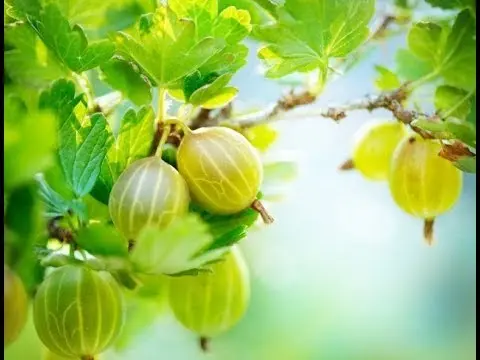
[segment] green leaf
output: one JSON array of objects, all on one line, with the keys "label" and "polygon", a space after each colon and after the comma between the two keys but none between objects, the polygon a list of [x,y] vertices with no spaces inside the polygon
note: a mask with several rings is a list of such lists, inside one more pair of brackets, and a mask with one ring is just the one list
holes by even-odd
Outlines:
[{"label": "green leaf", "polygon": [[442,58],[442,62],[439,67],[441,74],[449,85],[459,87],[468,90],[473,90],[476,86],[476,38],[475,36],[476,30],[475,20],[472,15],[468,10],[464,10],[458,14],[451,31],[446,41]]},{"label": "green leaf", "polygon": [[7,48],[4,52],[5,70],[12,81],[25,86],[32,86],[38,88],[49,85],[54,80],[65,75],[64,71],[60,66],[56,59],[52,57],[43,43],[36,35],[34,31],[26,24],[5,29],[4,43]]},{"label": "green leaf", "polygon": [[137,240],[131,256],[131,260],[136,270],[146,274],[174,274],[201,267],[207,262],[220,257],[225,253],[226,249],[217,249],[198,256],[201,251],[211,244],[213,239],[206,224],[200,220],[200,218],[194,214],[188,214],[187,216],[175,219],[167,228],[160,230],[155,227],[146,227],[140,234]]},{"label": "green leaf", "polygon": [[446,85],[438,86],[435,93],[435,99],[434,101],[436,110],[443,117],[452,116],[461,119],[465,119],[468,114],[469,114],[471,106],[471,100],[472,94],[467,92],[467,91],[450,86]]},{"label": "green leaf", "polygon": [[387,68],[382,66],[376,65],[375,68],[379,75],[375,81],[375,85],[381,90],[385,91],[397,89],[401,84],[400,80],[396,74]]},{"label": "green leaf", "polygon": [[419,58],[435,65],[437,67],[442,53],[442,47],[440,46],[442,39],[442,34],[443,30],[441,26],[430,22],[421,22],[412,26],[409,31],[407,39],[408,45],[413,54]]},{"label": "green leaf", "polygon": [[457,139],[470,146],[476,149],[476,129],[474,125],[463,120],[452,117],[449,117],[445,122],[446,127],[446,131],[451,134],[454,139]]},{"label": "green leaf", "polygon": [[102,114],[98,113],[84,118],[79,129],[73,121],[68,121],[64,123],[60,130],[59,156],[67,181],[76,195],[80,197],[89,193],[92,189],[100,173],[101,167],[111,143],[112,137],[108,129],[108,125],[105,118]]},{"label": "green leaf", "polygon": [[40,107],[54,110],[57,114],[60,122],[59,137],[59,147],[58,151],[61,165],[67,182],[76,196],[84,196],[91,191],[100,173],[101,167],[113,139],[111,135],[107,121],[101,113],[97,113],[90,116],[85,116],[79,120],[75,114],[76,107],[82,99],[81,95],[75,97],[75,88],[73,83],[62,79],[55,82],[50,89],[43,92],[40,98]]},{"label": "green leaf", "polygon": [[150,86],[142,76],[142,75],[135,71],[131,64],[119,58],[113,58],[99,67],[102,72],[102,79],[114,89],[120,91],[125,97],[129,99],[138,106],[152,103],[152,98]]},{"label": "green leaf", "polygon": [[345,0],[338,1],[322,0],[293,0],[285,2],[284,6],[278,9],[278,22],[271,25],[257,26],[253,35],[268,45],[259,50],[259,57],[264,60],[268,68],[266,75],[271,78],[279,78],[294,72],[310,71],[317,68],[326,71],[329,58],[342,58],[350,53],[365,41],[369,33],[368,24],[374,13],[374,0],[349,1]]},{"label": "green leaf", "polygon": [[122,120],[120,129],[114,143],[109,149],[105,160],[102,165],[101,171],[92,193],[95,198],[103,203],[107,204],[109,195],[114,183],[120,175],[130,164],[139,159],[148,156],[152,145],[154,134],[154,113],[152,107],[143,107],[136,113],[133,109],[129,109],[125,114]]},{"label": "green leaf", "polygon": [[70,202],[66,200],[59,194],[49,186],[44,177],[43,174],[37,174],[36,179],[39,186],[39,191],[40,197],[45,205],[45,216],[51,218],[67,215],[71,206],[70,207]]},{"label": "green leaf", "polygon": [[474,157],[465,157],[461,158],[454,163],[454,165],[462,171],[464,172],[471,173],[476,173],[476,156]]},{"label": "green leaf", "polygon": [[264,179],[263,183],[266,185],[273,184],[281,182],[289,182],[297,177],[298,170],[298,166],[296,162],[287,160],[282,160],[264,164]]},{"label": "green leaf", "polygon": [[397,67],[397,74],[402,78],[408,81],[413,81],[421,78],[433,72],[433,66],[427,62],[420,59],[415,56],[411,51],[404,49],[399,49],[396,54],[395,60]]},{"label": "green leaf", "polygon": [[31,25],[45,44],[57,57],[57,58],[71,70],[78,73],[94,68],[109,60],[113,55],[115,48],[113,44],[107,40],[102,40],[89,43],[81,27],[77,26],[71,27],[67,19],[61,13],[58,7],[53,4],[48,4],[41,13],[38,18],[29,16],[28,18]]},{"label": "green leaf", "polygon": [[173,11],[166,7],[160,6],[155,13],[142,16],[138,25],[135,36],[120,31],[116,37],[117,48],[122,54],[138,64],[142,71],[160,87],[169,88],[184,77],[199,67],[224,47],[224,42],[220,39],[206,38],[196,41],[195,36],[196,28],[194,22],[187,20],[179,20]]},{"label": "green leaf", "polygon": [[203,86],[199,88],[193,92],[189,99],[189,103],[190,103],[196,106],[202,106],[206,108],[214,108],[223,106],[233,99],[237,95],[238,90],[232,87],[228,87],[226,86],[230,81],[232,74],[227,73],[218,77],[211,83]]},{"label": "green leaf", "polygon": [[463,10],[458,14],[452,27],[431,22],[421,22],[414,25],[410,30],[408,36],[408,43],[410,50],[414,56],[428,63],[432,69],[432,75],[439,75],[443,77],[448,85],[453,86],[471,91],[475,89],[476,65],[476,53],[475,20],[472,15],[468,10]]},{"label": "green leaf", "polygon": [[217,215],[209,213],[197,205],[192,203],[190,209],[193,213],[198,214],[203,221],[208,225],[209,232],[213,237],[213,242],[205,249],[208,250],[215,249],[233,245],[243,239],[247,234],[247,230],[255,223],[258,218],[259,214],[252,209],[248,208],[239,213],[230,215]]},{"label": "green leaf", "polygon": [[450,140],[456,139],[461,141],[467,145],[476,148],[476,131],[475,126],[468,122],[463,120],[452,117],[448,117],[445,121],[435,121],[437,122],[425,119],[416,120],[411,124],[422,129],[433,133],[436,138]]},{"label": "green leaf", "polygon": [[93,255],[100,256],[115,257],[113,256],[126,257],[128,254],[128,241],[122,237],[118,231],[112,226],[98,223],[94,223],[86,227],[80,229],[76,238],[76,243],[83,249],[84,249]]},{"label": "green leaf", "polygon": [[28,112],[25,103],[19,97],[14,94],[8,94],[4,101],[5,105],[4,112],[4,160],[5,188],[9,189],[26,183],[32,181],[35,174],[48,168],[54,164],[54,158],[55,148],[57,144],[57,124],[54,117],[51,113],[42,111]]}]

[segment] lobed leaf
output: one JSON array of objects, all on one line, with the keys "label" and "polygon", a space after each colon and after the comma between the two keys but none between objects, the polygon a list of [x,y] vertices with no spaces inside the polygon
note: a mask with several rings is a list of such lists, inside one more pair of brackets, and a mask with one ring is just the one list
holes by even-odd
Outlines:
[{"label": "lobed leaf", "polygon": [[71,27],[68,20],[62,14],[57,5],[50,3],[40,13],[39,17],[28,16],[28,21],[47,47],[57,56],[57,58],[71,70],[78,73],[94,68],[109,60],[113,56],[115,49],[114,45],[108,40],[102,40],[89,43],[82,28],[77,25]]},{"label": "lobed leaf", "polygon": [[374,13],[374,0],[351,1],[347,0],[290,0],[277,10],[278,20],[275,24],[259,26],[254,30],[254,36],[267,45],[259,50],[259,56],[266,64],[268,68],[266,76],[272,78],[279,78],[294,72],[304,72],[319,68],[323,72],[327,71],[329,58],[338,58],[345,57],[365,41],[369,33],[368,24]]},{"label": "lobed leaf", "polygon": [[465,119],[469,113],[471,109],[471,101],[472,93],[468,93],[467,91],[447,85],[443,85],[436,88],[434,103],[437,111],[442,117],[450,116],[455,117],[461,119]]}]

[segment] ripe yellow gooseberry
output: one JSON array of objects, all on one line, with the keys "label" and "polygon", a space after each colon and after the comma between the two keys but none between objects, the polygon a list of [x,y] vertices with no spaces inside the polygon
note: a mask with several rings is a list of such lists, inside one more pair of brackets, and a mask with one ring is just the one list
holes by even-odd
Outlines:
[{"label": "ripe yellow gooseberry", "polygon": [[112,189],[109,200],[109,209],[112,221],[118,230],[128,239],[134,240],[142,229],[148,225],[157,225],[161,228],[169,225],[174,218],[187,213],[190,200],[187,184],[177,170],[159,157],[148,157],[134,162],[118,178]]},{"label": "ripe yellow gooseberry", "polygon": [[354,168],[360,172],[366,178],[372,180],[386,180],[388,176],[391,158],[396,147],[401,140],[406,136],[407,132],[405,125],[397,121],[384,121],[367,124],[359,130],[356,136],[352,158]]},{"label": "ripe yellow gooseberry", "polygon": [[262,164],[256,149],[252,146],[244,136],[229,128],[223,127],[208,127],[186,132],[177,152],[177,158],[178,170],[187,182],[193,199],[209,212],[217,214],[232,214],[237,213],[251,206],[255,200],[261,184],[263,175]]},{"label": "ripe yellow gooseberry", "polygon": [[28,299],[26,291],[22,281],[8,266],[4,264],[4,347],[12,343],[17,339],[25,325],[27,319],[28,307]]},{"label": "ripe yellow gooseberry", "polygon": [[389,186],[393,199],[401,209],[414,216],[425,219],[424,232],[425,239],[430,245],[433,240],[433,222],[436,217],[452,208],[460,196],[462,185],[462,173],[451,162],[438,156],[441,149],[441,145],[438,140],[424,139],[416,133],[402,140],[393,155],[389,177]]},{"label": "ripe yellow gooseberry", "polygon": [[226,331],[235,325],[245,313],[248,305],[250,294],[250,289],[248,269],[239,249],[234,247],[226,256],[224,260],[211,266],[211,272],[205,272],[195,276],[173,277],[170,282],[169,295],[170,305],[177,320],[187,328],[198,334],[203,340],[215,336]]}]

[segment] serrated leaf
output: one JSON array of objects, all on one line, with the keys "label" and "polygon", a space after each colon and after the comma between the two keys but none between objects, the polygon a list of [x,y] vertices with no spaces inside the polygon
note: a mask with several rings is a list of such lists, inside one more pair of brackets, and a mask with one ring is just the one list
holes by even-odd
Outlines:
[{"label": "serrated leaf", "polygon": [[267,0],[219,0],[219,12],[231,6],[248,11],[251,17],[251,24],[261,25],[269,23],[275,19],[276,9],[275,4]]},{"label": "serrated leaf", "polygon": [[464,157],[454,162],[454,165],[459,169],[464,172],[471,173],[476,173],[476,156],[474,157]]},{"label": "serrated leaf", "polygon": [[137,63],[147,76],[155,82],[157,86],[164,88],[171,88],[178,81],[199,67],[224,47],[224,41],[220,39],[204,38],[198,41],[195,40],[195,25],[192,21],[184,19],[180,20],[168,7],[160,6],[155,13],[143,16],[140,21],[135,35],[119,32],[116,38],[117,47],[120,52]]},{"label": "serrated leaf", "polygon": [[150,151],[154,135],[154,113],[152,107],[143,107],[136,113],[132,108],[126,112],[122,120],[120,129],[114,143],[109,149],[105,160],[102,165],[101,172],[91,194],[98,200],[106,204],[113,185],[122,172],[133,162],[148,155]]},{"label": "serrated leaf", "polygon": [[[238,44],[251,32],[250,16],[247,11],[237,9],[232,6],[226,8],[218,15],[217,0],[198,1],[194,0],[190,1],[175,0],[168,4],[179,17],[190,19],[195,25],[195,37],[197,41],[204,38],[211,37],[225,43],[221,50],[212,56],[193,73],[187,76],[182,85],[185,99],[194,105],[212,108],[223,106],[235,96],[237,92],[233,87],[228,87],[228,81],[218,80],[218,77],[227,76],[229,80],[237,70],[245,64],[248,50],[244,45]],[[191,97],[194,92],[208,85],[213,86],[208,89],[208,97],[205,88],[201,91],[202,96]]]},{"label": "serrated leaf", "polygon": [[29,16],[28,19],[33,28],[45,44],[57,57],[62,62],[71,70],[78,73],[94,68],[109,60],[113,55],[115,48],[113,44],[108,40],[102,40],[89,43],[81,27],[77,26],[71,27],[68,21],[62,14],[58,7],[53,4],[47,4],[40,14],[38,18]]},{"label": "serrated leaf", "polygon": [[54,160],[55,148],[57,144],[57,123],[55,117],[51,113],[42,111],[28,112],[25,103],[18,97],[13,94],[9,94],[4,100],[4,172],[4,185],[6,189],[10,189],[16,186],[32,181],[35,174],[39,172],[47,169],[54,164]]},{"label": "serrated leaf", "polygon": [[397,72],[400,77],[408,81],[413,81],[418,79],[429,74],[434,70],[431,64],[418,58],[410,51],[406,49],[399,49],[396,54],[395,60],[397,67]]},{"label": "serrated leaf", "polygon": [[151,90],[149,85],[145,79],[137,72],[133,68],[130,63],[119,58],[113,58],[99,67],[102,72],[102,79],[114,89],[120,91],[125,97],[129,99],[138,106],[150,104],[152,100]]},{"label": "serrated leaf", "polygon": [[199,268],[205,263],[221,256],[225,251],[220,249],[198,256],[199,252],[210,244],[213,239],[206,224],[195,214],[188,214],[187,216],[175,219],[167,228],[160,230],[155,227],[148,227],[144,228],[138,237],[130,258],[136,270],[148,274],[174,274],[193,269]]},{"label": "serrated leaf", "polygon": [[64,123],[60,129],[60,139],[59,150],[60,162],[63,168],[67,181],[76,195],[80,197],[89,193],[92,189],[100,173],[101,167],[112,141],[112,136],[108,129],[108,124],[103,114],[98,113],[83,119],[79,128],[74,121],[68,121]]},{"label": "serrated leaf", "polygon": [[112,226],[97,223],[93,223],[86,227],[81,228],[76,237],[76,243],[83,249],[84,249],[93,255],[104,256],[113,256],[126,257],[128,254],[128,241],[122,237],[118,231]]},{"label": "serrated leaf", "polygon": [[42,41],[38,38],[33,30],[26,24],[5,29],[4,44],[7,47],[4,52],[5,70],[8,74],[9,78],[19,84],[26,86],[32,86],[38,88],[46,86],[56,79],[65,75],[64,71],[60,66],[58,62],[48,51]]},{"label": "serrated leaf", "polygon": [[294,0],[285,2],[283,6],[278,9],[278,23],[271,25],[258,26],[254,31],[254,36],[268,45],[259,50],[259,57],[264,60],[269,68],[266,73],[267,77],[278,78],[294,72],[310,71],[316,68],[326,71],[329,58],[346,56],[366,40],[369,32],[368,24],[374,13],[374,1],[370,0],[351,1],[345,0],[340,1],[318,0]]},{"label": "serrated leaf", "polygon": [[43,174],[37,174],[35,177],[39,186],[39,193],[41,199],[45,205],[45,216],[51,218],[62,216],[66,215],[70,208],[70,203],[54,190],[51,188],[44,178]]},{"label": "serrated leaf", "polygon": [[471,98],[472,94],[467,92],[467,91],[450,86],[446,85],[441,86],[437,87],[434,101],[436,110],[442,116],[450,116],[455,117],[461,119],[465,119],[469,112],[471,107]]}]

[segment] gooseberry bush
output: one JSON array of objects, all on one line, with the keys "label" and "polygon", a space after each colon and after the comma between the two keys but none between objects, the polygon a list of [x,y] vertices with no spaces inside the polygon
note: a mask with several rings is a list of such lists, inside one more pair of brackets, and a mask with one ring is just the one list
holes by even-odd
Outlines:
[{"label": "gooseberry bush", "polygon": [[[425,239],[432,244],[434,220],[453,206],[461,193],[462,173],[476,173],[476,3],[472,0],[391,1],[386,16],[375,14],[375,0],[172,0],[164,1],[130,0],[4,0],[4,347],[19,338],[31,304],[36,332],[47,350],[47,358],[64,357],[92,360],[111,346],[122,348],[155,317],[156,305],[141,327],[132,320],[137,315],[130,305],[140,301],[166,303],[179,323],[197,335],[205,351],[209,339],[229,330],[245,315],[250,295],[248,266],[237,244],[250,233],[274,222],[266,207],[279,195],[274,191],[295,172],[295,164],[283,159],[269,163],[264,156],[278,137],[272,122],[293,117],[310,117],[341,122],[353,111],[384,109],[392,115],[365,125],[354,142],[350,158],[339,168],[359,172],[365,179],[388,183],[394,203],[406,212],[425,221]],[[379,93],[321,110],[313,105],[331,80],[346,73],[391,36],[405,36],[407,46],[396,51],[394,68],[372,63],[378,75],[372,79]],[[264,77],[293,88],[277,101],[259,110],[237,108],[235,99],[239,91],[231,80],[247,62],[254,46],[264,66]]]}]

